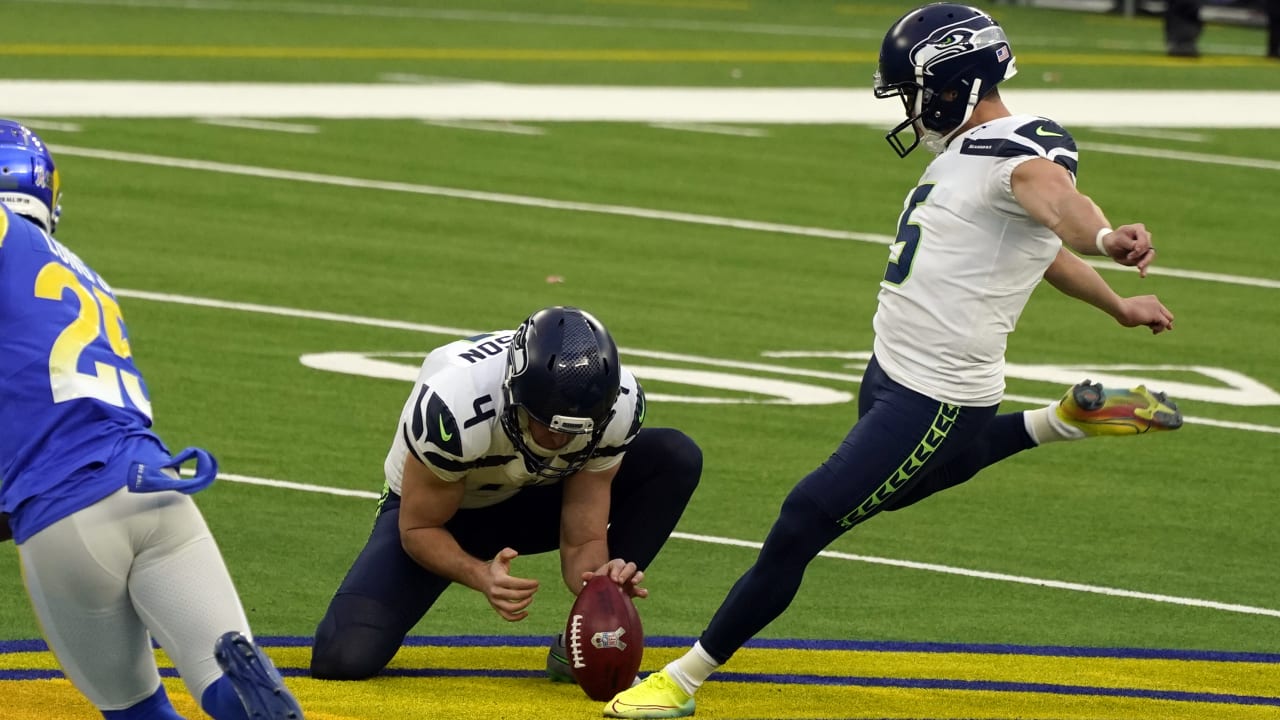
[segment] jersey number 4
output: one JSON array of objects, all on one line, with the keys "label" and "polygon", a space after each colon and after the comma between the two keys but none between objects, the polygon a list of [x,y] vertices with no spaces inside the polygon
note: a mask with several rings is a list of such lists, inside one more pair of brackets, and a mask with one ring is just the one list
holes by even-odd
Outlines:
[{"label": "jersey number 4", "polygon": [[900,285],[908,278],[922,234],[919,226],[911,221],[911,216],[919,206],[923,204],[934,187],[933,183],[916,187],[911,193],[906,207],[900,217],[895,241],[891,244],[889,259],[884,276],[884,281],[894,285]]},{"label": "jersey number 4", "polygon": [[94,373],[79,372],[80,356],[90,344],[98,340],[104,331],[110,348],[118,358],[127,359],[131,357],[131,348],[125,335],[122,315],[118,304],[112,296],[98,288],[86,288],[71,269],[59,263],[51,262],[44,266],[36,277],[34,293],[37,298],[60,301],[68,289],[77,296],[80,306],[78,315],[58,336],[52,346],[49,359],[50,381],[54,403],[81,398],[93,398],[117,407],[125,407],[125,394],[131,404],[147,416],[151,417],[151,406],[142,388],[139,376],[131,371],[99,361],[94,363]]}]

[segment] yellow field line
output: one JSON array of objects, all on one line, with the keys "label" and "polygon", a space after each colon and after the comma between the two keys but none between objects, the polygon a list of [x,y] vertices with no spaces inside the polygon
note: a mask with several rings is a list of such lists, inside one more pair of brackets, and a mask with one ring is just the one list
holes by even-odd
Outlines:
[{"label": "yellow field line", "polygon": [[[291,47],[192,45],[42,44],[0,44],[0,56],[19,57],[88,57],[270,59],[514,61],[527,62],[780,63],[846,64],[876,62],[878,53],[870,51],[758,50],[571,49],[511,48]],[[1275,62],[1260,57],[1238,56],[1204,57],[1191,61],[1152,54],[1021,53],[1017,56],[1020,63],[1037,65],[1181,67],[1190,70],[1209,67],[1271,67]]]}]

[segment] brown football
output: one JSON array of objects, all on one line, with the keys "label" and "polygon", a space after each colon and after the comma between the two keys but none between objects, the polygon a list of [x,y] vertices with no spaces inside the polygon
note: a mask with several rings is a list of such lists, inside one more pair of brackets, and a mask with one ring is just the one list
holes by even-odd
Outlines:
[{"label": "brown football", "polygon": [[631,686],[640,666],[643,652],[643,631],[638,613],[633,602],[618,585],[606,576],[594,576],[586,585],[575,600],[565,628],[565,642],[571,673],[588,697],[598,701],[607,701],[617,693]]}]

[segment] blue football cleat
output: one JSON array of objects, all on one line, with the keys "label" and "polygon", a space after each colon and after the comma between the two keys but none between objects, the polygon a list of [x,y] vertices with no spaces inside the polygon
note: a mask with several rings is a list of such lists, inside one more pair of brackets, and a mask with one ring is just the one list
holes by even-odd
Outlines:
[{"label": "blue football cleat", "polygon": [[281,676],[269,659],[256,645],[241,634],[233,631],[223,635],[215,642],[215,658],[219,666],[230,680],[235,691],[251,720],[302,720],[304,716],[297,701],[285,685]]}]

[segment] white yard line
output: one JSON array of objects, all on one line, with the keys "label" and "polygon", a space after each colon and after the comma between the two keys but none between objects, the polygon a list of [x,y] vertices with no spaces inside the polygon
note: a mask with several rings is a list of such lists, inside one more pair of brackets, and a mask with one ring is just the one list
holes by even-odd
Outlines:
[{"label": "white yard line", "polygon": [[[823,550],[819,555],[827,558],[917,570],[1001,582],[1029,585],[1061,590],[1140,600],[1189,607],[1194,607],[1227,612],[1280,618],[1280,610],[1207,600],[1128,590],[1096,585],[1037,578],[956,567],[946,565]],[[377,492],[354,490],[220,472],[219,480],[298,491],[375,500],[381,496]],[[702,543],[760,550],[763,543],[724,537],[678,532],[672,532],[671,538]]]},{"label": "white yard line", "polygon": [[[480,330],[441,326],[353,315],[250,303],[129,289],[115,289],[116,296],[142,300],[316,320],[373,327],[378,327],[454,337],[463,337],[478,334]],[[775,374],[818,378],[856,383],[861,379],[856,375],[809,370],[756,362],[748,362],[677,353],[639,349],[621,348],[622,353],[644,357],[702,364],[713,367],[750,370]],[[1280,434],[1280,427],[1195,417],[1184,417],[1185,422],[1250,432]],[[1010,394],[1005,396],[1008,401],[1036,405],[1045,405],[1057,399]]]},{"label": "white yard line", "polygon": [[680,212],[657,210],[627,206],[556,200],[545,198],[407,183],[370,180],[342,176],[283,170],[253,166],[60,145],[49,145],[55,155],[87,157],[113,161],[327,185],[407,193],[566,211],[602,214],[661,221],[686,223],[783,234],[886,244],[891,240],[888,236]]},{"label": "white yard line", "polygon": [[650,127],[669,130],[724,135],[756,138],[769,136],[769,132],[765,129],[739,126],[701,123],[651,123]]},{"label": "white yard line", "polygon": [[1149,158],[1229,166],[1274,171],[1280,171],[1280,160],[1253,158],[1143,147],[1097,143],[1080,143],[1080,149],[1091,151]]},{"label": "white yard line", "polygon": [[[658,221],[684,223],[780,234],[871,243],[885,245],[892,241],[892,236],[830,229],[616,205],[564,201],[538,197],[415,184],[382,181],[217,162],[60,145],[50,145],[54,154],[94,158],[111,161],[356,188],[390,191],[506,204],[555,210],[612,215]],[[1280,280],[1212,273],[1155,266],[1149,273],[1153,275],[1280,290]],[[1132,268],[1124,268],[1108,261],[1090,261],[1097,268],[1110,271],[1133,272]]]},{"label": "white yard line", "polygon": [[471,120],[421,120],[423,124],[440,127],[475,131],[492,132],[531,136],[540,136],[546,134],[546,129],[536,126],[523,125],[507,122],[477,121]]},{"label": "white yard line", "polygon": [[197,118],[196,122],[208,125],[219,126],[242,129],[300,134],[315,134],[319,133],[319,128],[314,125],[234,118]]},{"label": "white yard line", "polygon": [[63,122],[40,120],[31,120],[21,119],[22,124],[33,130],[42,131],[73,132],[81,132],[83,128],[81,124]]},{"label": "white yard line", "polygon": [[1209,140],[1209,136],[1203,133],[1150,129],[1128,128],[1097,128],[1095,132],[1117,135],[1162,140],[1167,140],[1180,142],[1203,143]]},{"label": "white yard line", "polygon": [[[407,84],[426,85],[449,84],[469,84],[484,83],[488,81],[448,76],[426,75],[411,73],[397,73],[379,73],[378,78],[380,82]],[[490,83],[497,85],[498,83]]]}]

